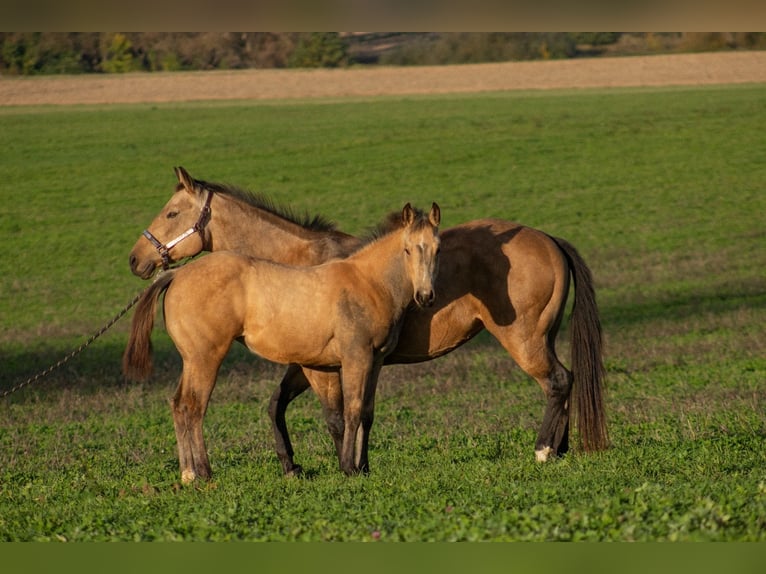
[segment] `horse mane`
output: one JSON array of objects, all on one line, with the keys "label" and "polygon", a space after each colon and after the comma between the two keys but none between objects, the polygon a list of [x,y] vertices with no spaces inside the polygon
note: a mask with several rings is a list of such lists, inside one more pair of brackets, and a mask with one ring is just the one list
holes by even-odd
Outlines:
[{"label": "horse mane", "polygon": [[[359,249],[391,233],[398,231],[403,227],[402,214],[402,210],[389,212],[379,223],[368,230],[361,238],[361,244]],[[415,214],[414,228],[418,229],[425,226],[430,225],[428,213],[418,208],[413,207]]]},{"label": "horse mane", "polygon": [[[227,196],[257,209],[263,210],[273,215],[298,225],[310,231],[323,232],[337,231],[337,224],[321,215],[298,214],[292,207],[278,204],[263,194],[250,191],[226,184],[215,183],[194,179],[195,184],[201,188],[210,192]],[[183,185],[179,183],[177,189],[182,189]]]}]

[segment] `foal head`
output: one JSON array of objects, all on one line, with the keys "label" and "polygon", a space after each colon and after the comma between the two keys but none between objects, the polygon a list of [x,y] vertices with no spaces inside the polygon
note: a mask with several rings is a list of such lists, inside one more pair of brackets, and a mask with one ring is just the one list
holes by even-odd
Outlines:
[{"label": "foal head", "polygon": [[129,261],[132,273],[144,279],[150,277],[157,267],[166,268],[172,262],[196,255],[204,249],[204,229],[210,217],[210,204],[212,192],[201,188],[181,166],[174,170],[179,181],[174,194],[138,240],[130,252]]},{"label": "foal head", "polygon": [[415,302],[420,306],[430,306],[435,299],[434,282],[438,267],[438,257],[440,240],[438,236],[438,228],[440,221],[440,207],[434,202],[428,215],[415,211],[408,202],[403,209],[402,213],[404,257],[406,273],[412,282]]}]

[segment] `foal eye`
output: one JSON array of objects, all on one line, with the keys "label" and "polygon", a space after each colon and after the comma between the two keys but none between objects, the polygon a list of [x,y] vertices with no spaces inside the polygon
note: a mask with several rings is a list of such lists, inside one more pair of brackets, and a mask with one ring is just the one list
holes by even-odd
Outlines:
[{"label": "foal eye", "polygon": [[405,250],[404,250],[406,255],[410,255],[410,250],[409,248],[405,248]]},{"label": "foal eye", "polygon": [[168,219],[172,219],[178,216],[179,214],[180,213],[176,211],[172,211],[168,213],[167,216]]}]

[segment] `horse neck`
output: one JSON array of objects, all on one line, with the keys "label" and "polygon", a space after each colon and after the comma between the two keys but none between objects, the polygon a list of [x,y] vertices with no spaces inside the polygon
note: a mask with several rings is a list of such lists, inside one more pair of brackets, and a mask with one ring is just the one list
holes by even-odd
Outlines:
[{"label": "horse neck", "polygon": [[402,310],[413,300],[414,292],[411,279],[406,274],[402,249],[401,230],[388,234],[374,241],[349,257],[348,261],[358,267],[371,283],[375,284],[379,290],[386,293],[393,305]]},{"label": "horse neck", "polygon": [[208,228],[208,244],[205,248],[210,251],[232,250],[252,256],[292,265],[315,265],[336,257],[343,257],[352,251],[358,244],[358,240],[350,235],[335,231],[317,231],[309,229],[267,210],[216,194],[211,210],[212,215]]}]

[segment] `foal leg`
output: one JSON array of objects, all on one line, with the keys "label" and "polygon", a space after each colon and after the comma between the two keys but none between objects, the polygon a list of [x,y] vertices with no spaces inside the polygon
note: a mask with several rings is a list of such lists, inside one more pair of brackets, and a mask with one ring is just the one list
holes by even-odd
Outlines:
[{"label": "foal leg", "polygon": [[[360,428],[368,384],[373,370],[372,357],[361,357],[354,360],[348,360],[343,362],[341,379],[343,402],[344,431],[340,454],[340,468],[347,475],[358,474],[361,470],[358,464],[362,456],[357,457],[356,449],[357,439],[357,433],[361,431],[362,435],[360,449],[366,442],[364,435],[364,428]],[[370,425],[372,419],[368,417]]]},{"label": "foal leg", "polygon": [[218,364],[213,368],[196,369],[185,364],[183,373],[171,405],[177,441],[181,479],[183,483],[190,483],[198,478],[207,479],[211,478],[211,470],[204,441],[202,423],[216,379]]},{"label": "foal leg", "polygon": [[341,456],[345,424],[344,419],[344,404],[340,373],[332,371],[315,371],[304,368],[304,373],[310,382],[312,387],[319,399],[323,409],[323,414],[339,460]]},{"label": "foal leg", "polygon": [[336,371],[319,371],[303,367],[303,373],[320,401],[327,427],[333,441],[339,461],[341,456],[345,424],[343,411],[344,405],[340,373]]},{"label": "foal leg", "polygon": [[365,391],[361,416],[361,424],[357,433],[355,449],[355,462],[360,471],[366,474],[370,472],[368,456],[369,436],[374,420],[374,407],[377,384],[382,364],[382,363],[374,365],[368,381],[365,387]]},{"label": "foal leg", "polygon": [[292,400],[309,388],[309,382],[300,366],[295,364],[290,364],[284,376],[279,385],[272,395],[268,410],[275,438],[275,447],[277,455],[282,465],[283,471],[286,476],[292,476],[299,475],[302,471],[301,466],[294,463],[294,451],[290,440],[285,417],[287,407]]}]

